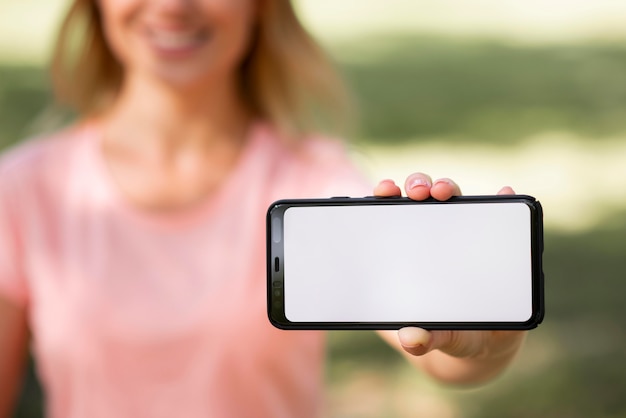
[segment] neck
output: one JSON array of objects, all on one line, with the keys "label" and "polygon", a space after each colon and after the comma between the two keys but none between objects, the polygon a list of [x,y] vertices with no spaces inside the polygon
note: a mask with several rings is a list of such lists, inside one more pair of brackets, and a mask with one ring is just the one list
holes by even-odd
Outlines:
[{"label": "neck", "polygon": [[230,175],[243,148],[247,134],[250,115],[234,84],[225,83],[207,88],[184,92],[165,86],[156,86],[143,80],[130,80],[124,87],[122,93],[107,114],[102,117],[103,133],[101,150],[112,179],[131,202],[145,208],[161,210],[193,205],[212,193]]},{"label": "neck", "polygon": [[108,114],[104,117],[108,140],[113,141],[131,141],[138,147],[155,147],[171,151],[192,147],[205,149],[228,142],[232,145],[244,138],[250,118],[250,113],[234,80],[202,89],[182,89],[161,85],[138,77],[127,80],[119,97]]}]

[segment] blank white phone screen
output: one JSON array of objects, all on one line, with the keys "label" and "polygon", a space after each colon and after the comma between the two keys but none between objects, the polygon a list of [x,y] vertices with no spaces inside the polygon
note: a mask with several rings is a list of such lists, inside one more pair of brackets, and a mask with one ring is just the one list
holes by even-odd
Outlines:
[{"label": "blank white phone screen", "polygon": [[369,205],[291,207],[285,210],[283,225],[285,317],[292,322],[525,322],[532,316],[531,211],[524,202],[503,203],[382,205]]}]

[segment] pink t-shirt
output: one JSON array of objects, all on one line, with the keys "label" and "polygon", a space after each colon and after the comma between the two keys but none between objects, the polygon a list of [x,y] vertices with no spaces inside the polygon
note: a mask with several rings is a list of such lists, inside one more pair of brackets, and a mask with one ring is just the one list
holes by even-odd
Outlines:
[{"label": "pink t-shirt", "polygon": [[340,143],[321,138],[309,138],[298,152],[284,145],[268,126],[258,123],[250,131],[248,143],[229,179],[213,196],[191,209],[165,214],[147,213],[128,203],[112,183],[100,153],[100,137],[97,124],[89,122],[46,138],[28,141],[7,152],[0,161],[0,294],[28,308],[34,351],[47,402],[47,415],[54,418],[143,417],[312,417],[320,414],[325,339],[320,332],[280,331],[269,325],[266,312],[265,257],[265,216],[268,205],[278,198],[368,194],[370,188],[349,162]]}]

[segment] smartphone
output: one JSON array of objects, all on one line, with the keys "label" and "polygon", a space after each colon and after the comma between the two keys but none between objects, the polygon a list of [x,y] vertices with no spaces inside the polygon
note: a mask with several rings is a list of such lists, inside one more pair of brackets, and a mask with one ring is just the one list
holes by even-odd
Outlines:
[{"label": "smartphone", "polygon": [[406,326],[417,326],[427,329],[525,330],[535,328],[544,317],[544,298],[542,261],[543,245],[543,220],[541,203],[532,197],[524,195],[454,197],[447,201],[416,201],[401,197],[385,198],[380,197],[279,200],[270,205],[267,214],[267,302],[269,321],[280,329],[396,329]]}]

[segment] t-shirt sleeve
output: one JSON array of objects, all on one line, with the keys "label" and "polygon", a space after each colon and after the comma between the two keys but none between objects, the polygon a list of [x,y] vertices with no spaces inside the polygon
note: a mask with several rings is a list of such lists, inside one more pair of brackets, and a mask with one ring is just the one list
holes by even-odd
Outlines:
[{"label": "t-shirt sleeve", "polygon": [[12,191],[16,185],[12,182],[10,172],[9,174],[3,165],[0,161],[0,296],[7,298],[13,302],[22,305],[26,304],[28,297],[27,288],[25,278],[21,267],[22,263],[22,255],[19,233],[17,201],[17,197]]}]

